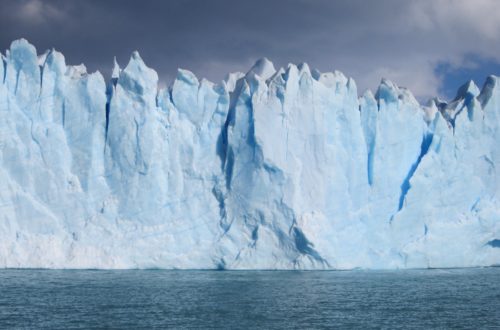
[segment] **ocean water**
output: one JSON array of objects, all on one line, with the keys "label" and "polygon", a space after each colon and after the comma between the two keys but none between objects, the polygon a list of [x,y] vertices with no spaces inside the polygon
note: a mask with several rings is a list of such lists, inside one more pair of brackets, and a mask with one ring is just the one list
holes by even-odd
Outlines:
[{"label": "ocean water", "polygon": [[424,328],[467,328],[471,329],[500,328],[500,268],[471,269],[382,271],[174,271],[152,270],[101,271],[83,270],[0,270],[0,329],[24,328],[50,329],[97,328],[140,329],[163,328],[283,328],[388,328],[393,329]]}]

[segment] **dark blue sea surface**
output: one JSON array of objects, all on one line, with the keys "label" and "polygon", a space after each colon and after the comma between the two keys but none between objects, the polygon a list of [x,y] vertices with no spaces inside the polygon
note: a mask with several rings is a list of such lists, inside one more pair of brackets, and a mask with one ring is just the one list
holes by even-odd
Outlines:
[{"label": "dark blue sea surface", "polygon": [[348,328],[388,328],[393,329],[424,328],[467,328],[471,329],[500,328],[500,268],[473,269],[380,271],[176,271],[148,270],[107,271],[45,270],[0,270],[0,329],[23,328],[50,329],[95,328],[139,329],[162,328]]}]

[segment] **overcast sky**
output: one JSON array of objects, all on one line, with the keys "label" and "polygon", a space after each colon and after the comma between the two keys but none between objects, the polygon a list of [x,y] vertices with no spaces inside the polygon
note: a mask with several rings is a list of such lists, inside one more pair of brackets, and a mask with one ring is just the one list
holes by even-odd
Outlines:
[{"label": "overcast sky", "polygon": [[469,79],[474,79],[480,88],[488,74],[500,75],[500,0],[341,0],[171,0],[167,1],[145,0],[130,1],[124,0],[0,0],[0,48],[3,54],[13,39],[24,37],[36,46],[39,54],[52,47],[64,53],[68,64],[84,63],[90,71],[99,70],[106,76],[110,75],[115,54],[122,67],[126,65],[132,51],[138,50],[147,64],[158,72],[162,83],[170,84],[178,67],[192,70],[197,76],[219,81],[230,71],[247,71],[258,58],[266,56],[278,67],[293,63],[307,62],[311,67],[324,71],[339,70],[355,79],[361,92],[367,88],[374,90],[383,76],[402,86],[409,87],[421,101],[436,94],[447,98],[453,97],[457,88]]}]

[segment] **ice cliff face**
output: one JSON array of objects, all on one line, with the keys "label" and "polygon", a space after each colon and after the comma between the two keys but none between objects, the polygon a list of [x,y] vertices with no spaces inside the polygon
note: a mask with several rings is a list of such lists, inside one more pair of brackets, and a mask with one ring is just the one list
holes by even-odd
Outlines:
[{"label": "ice cliff face", "polygon": [[112,80],[107,84],[99,73],[88,74],[84,66],[68,66],[60,53],[52,51],[38,57],[35,48],[24,40],[16,40],[1,61],[0,76],[0,267],[122,268],[333,268],[337,269],[366,268],[455,267],[500,264],[500,175],[495,170],[500,168],[500,79],[491,75],[481,91],[471,82],[463,86],[453,102],[432,101],[428,107],[421,107],[409,91],[383,79],[375,95],[367,91],[360,99],[354,82],[338,72],[328,73],[312,72],[306,64],[276,70],[270,61],[261,60],[246,74],[231,74],[221,85],[198,79],[189,71],[180,70],[171,89],[158,89],[158,76],[135,52],[123,70],[115,63]]}]

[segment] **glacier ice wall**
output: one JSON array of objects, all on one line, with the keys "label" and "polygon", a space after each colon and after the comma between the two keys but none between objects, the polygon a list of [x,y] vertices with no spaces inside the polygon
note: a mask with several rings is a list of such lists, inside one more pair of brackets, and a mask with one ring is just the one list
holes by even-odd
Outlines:
[{"label": "glacier ice wall", "polygon": [[231,74],[220,85],[196,78],[191,72],[179,69],[176,80],[169,89],[158,89],[158,74],[146,66],[136,51],[122,70],[115,61],[112,79],[107,84],[99,72],[88,74],[84,66],[67,66],[63,55],[53,50],[41,55],[26,40],[16,40],[2,58],[0,72],[0,267],[97,268],[319,269],[449,267],[500,265],[500,175],[495,170],[500,167],[500,78],[490,76],[481,91],[471,81],[462,87],[452,102],[433,101],[421,107],[409,91],[383,79],[375,95],[368,91],[359,98],[355,82],[339,72],[323,73],[311,71],[306,64],[276,70],[270,61],[260,59],[248,73]]}]

